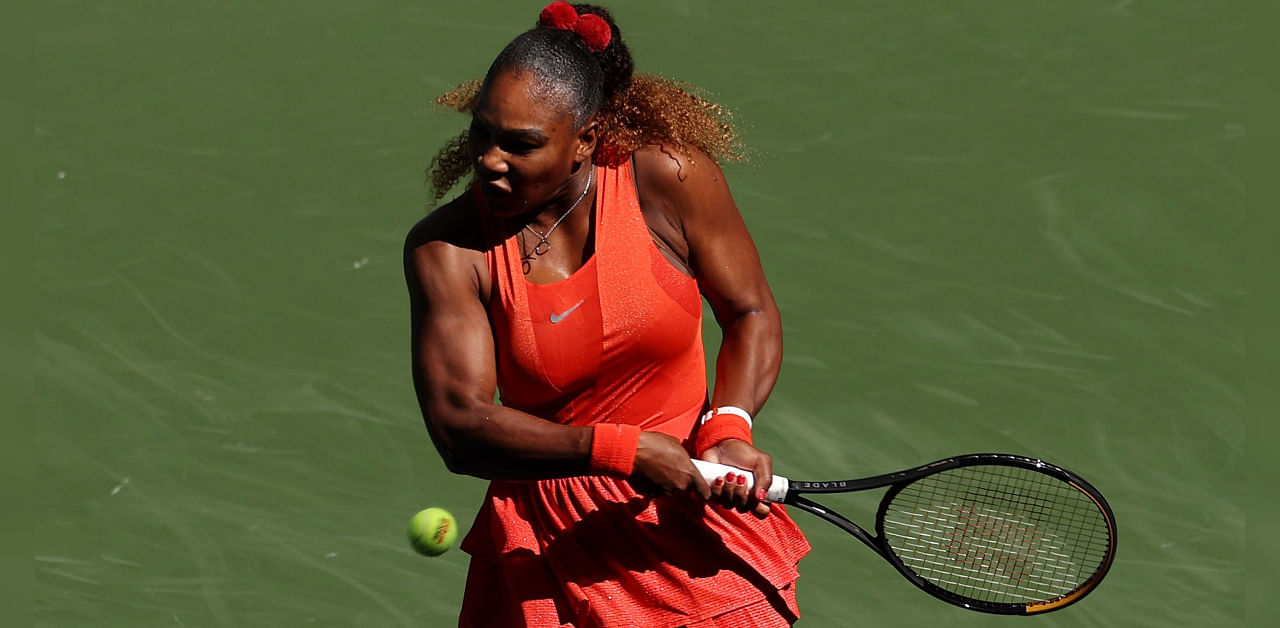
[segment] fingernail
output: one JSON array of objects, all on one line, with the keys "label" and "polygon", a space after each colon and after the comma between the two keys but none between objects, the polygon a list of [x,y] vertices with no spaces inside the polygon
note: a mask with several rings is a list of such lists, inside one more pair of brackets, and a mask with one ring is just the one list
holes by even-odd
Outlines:
[{"label": "fingernail", "polygon": [[767,494],[766,489],[758,489],[756,492],[756,497],[758,501],[765,501]]},{"label": "fingernail", "polygon": [[737,484],[741,485],[745,485],[746,483],[746,477],[742,475],[738,475],[740,476],[737,476]]},{"label": "fingernail", "polygon": [[720,486],[724,484],[724,479],[722,478],[716,478],[714,482],[715,486]]},{"label": "fingernail", "polygon": [[729,473],[728,473],[724,476],[725,480],[731,483],[735,481],[736,474],[731,472]]}]

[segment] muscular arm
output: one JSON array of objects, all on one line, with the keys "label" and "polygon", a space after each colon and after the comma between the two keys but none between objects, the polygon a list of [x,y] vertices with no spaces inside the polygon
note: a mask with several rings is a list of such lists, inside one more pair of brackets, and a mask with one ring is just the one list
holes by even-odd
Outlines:
[{"label": "muscular arm", "polygon": [[412,371],[418,402],[433,441],[450,471],[492,479],[514,479],[560,477],[582,474],[588,470],[591,442],[590,428],[560,425],[495,404],[496,374],[492,333],[481,297],[478,270],[483,267],[483,254],[433,237],[429,224],[420,224],[410,235],[405,248],[405,272],[410,294],[412,331]]},{"label": "muscular arm", "polygon": [[[581,475],[589,472],[593,430],[589,427],[559,425],[494,403],[497,382],[494,340],[482,297],[482,276],[487,273],[481,252],[448,241],[448,228],[429,218],[411,232],[405,244],[405,273],[410,294],[412,331],[412,372],[419,405],[434,444],[451,471],[491,479],[538,479]],[[676,439],[657,432],[642,432],[637,450],[632,480],[641,480],[638,488],[657,494],[691,489],[708,498],[711,492]]]},{"label": "muscular arm", "polygon": [[[773,389],[780,368],[782,349],[782,334],[779,314],[755,247],[719,168],[706,155],[688,155],[665,148],[636,152],[637,183],[642,203],[658,213],[653,224],[677,226],[681,236],[670,249],[678,255],[683,247],[685,258],[724,335],[716,358],[716,379],[711,401],[713,407],[732,405],[757,415]],[[704,459],[752,470],[757,490],[767,490],[772,481],[772,458],[743,440],[729,438],[700,453]],[[739,486],[727,484],[712,486],[713,501],[764,517],[770,512],[769,505]]]},{"label": "muscular arm", "polygon": [[687,261],[724,334],[716,361],[716,378],[712,400],[712,406],[735,405],[755,415],[763,406],[774,386],[781,365],[782,339],[780,316],[754,244],[732,197],[722,172],[708,156],[698,154],[691,157],[662,147],[636,153],[637,174],[643,204],[671,219],[681,232]]}]

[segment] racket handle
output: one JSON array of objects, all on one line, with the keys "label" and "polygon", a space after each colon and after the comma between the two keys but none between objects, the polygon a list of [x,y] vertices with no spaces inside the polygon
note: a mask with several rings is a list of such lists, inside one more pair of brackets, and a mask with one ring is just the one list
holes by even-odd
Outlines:
[{"label": "racket handle", "polygon": [[[695,459],[692,461],[702,474],[707,483],[711,483],[729,473],[734,473],[746,477],[748,491],[754,486],[754,473],[736,467]],[[767,501],[780,503],[784,501],[789,488],[789,478],[775,474],[766,496]]]}]

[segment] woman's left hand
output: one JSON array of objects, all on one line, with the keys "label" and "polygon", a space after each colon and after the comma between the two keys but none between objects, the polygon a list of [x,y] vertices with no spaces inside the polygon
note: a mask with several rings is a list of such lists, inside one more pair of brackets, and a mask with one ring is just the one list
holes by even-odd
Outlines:
[{"label": "woman's left hand", "polygon": [[746,478],[733,473],[711,482],[712,503],[746,513],[751,513],[760,518],[766,517],[770,511],[770,504],[761,497],[766,493],[772,481],[772,457],[744,441],[736,439],[728,439],[713,446],[702,454],[702,460],[733,466],[752,472],[755,480],[753,488],[748,491]]}]

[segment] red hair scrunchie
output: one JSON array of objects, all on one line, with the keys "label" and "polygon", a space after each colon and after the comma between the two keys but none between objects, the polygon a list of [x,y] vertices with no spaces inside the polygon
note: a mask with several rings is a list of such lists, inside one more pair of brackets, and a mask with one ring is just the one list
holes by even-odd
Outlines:
[{"label": "red hair scrunchie", "polygon": [[569,3],[562,0],[558,0],[546,6],[539,14],[539,25],[549,28],[574,31],[593,53],[598,53],[606,49],[612,39],[612,32],[608,22],[599,16],[593,14],[579,15],[574,7]]},{"label": "red hair scrunchie", "polygon": [[557,0],[543,8],[539,16],[539,24],[545,27],[566,30],[570,29],[579,18],[577,12],[570,3],[561,0]]},{"label": "red hair scrunchie", "polygon": [[612,33],[609,24],[602,18],[593,14],[587,14],[580,17],[572,28],[577,33],[592,52],[598,53],[604,50],[610,44]]}]

